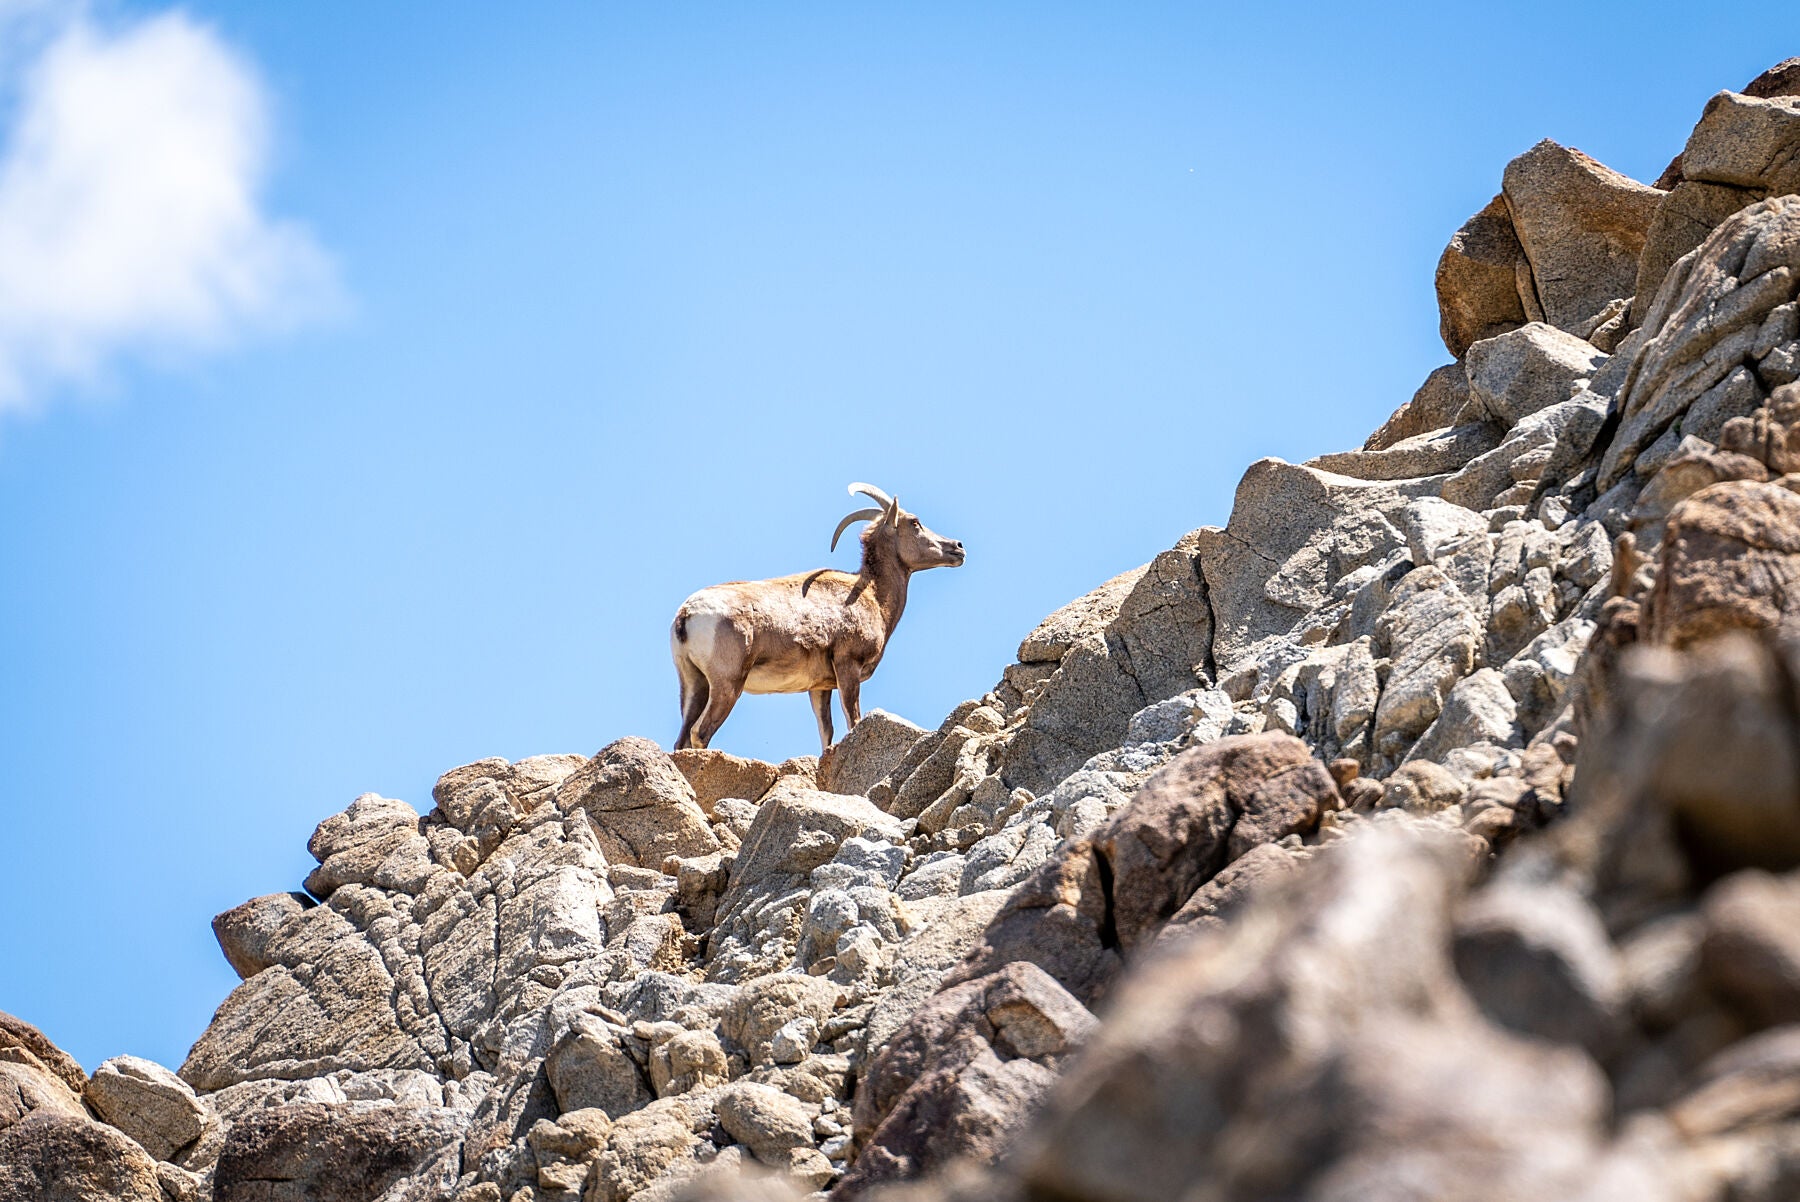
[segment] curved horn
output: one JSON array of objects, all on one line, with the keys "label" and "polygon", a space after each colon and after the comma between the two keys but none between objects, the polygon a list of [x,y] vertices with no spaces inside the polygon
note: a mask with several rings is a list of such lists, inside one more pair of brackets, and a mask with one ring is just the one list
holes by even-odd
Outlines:
[{"label": "curved horn", "polygon": [[866,508],[851,513],[842,519],[838,525],[831,539],[831,550],[834,551],[838,541],[845,529],[854,522],[872,520],[883,516],[882,509]]},{"label": "curved horn", "polygon": [[853,496],[860,493],[874,500],[884,509],[894,508],[895,500],[884,491],[872,485],[860,482],[849,484],[848,492]]}]

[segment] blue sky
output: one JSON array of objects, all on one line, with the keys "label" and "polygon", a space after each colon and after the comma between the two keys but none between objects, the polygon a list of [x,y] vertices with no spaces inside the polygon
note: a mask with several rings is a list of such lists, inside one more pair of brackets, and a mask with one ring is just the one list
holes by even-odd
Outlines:
[{"label": "blue sky", "polygon": [[[94,177],[125,195],[121,229],[95,232],[56,208],[57,237],[97,251],[111,306],[64,286],[62,241],[0,281],[0,747],[9,770],[0,853],[0,1006],[38,1024],[88,1066],[123,1052],[177,1064],[235,980],[210,936],[210,916],[252,896],[300,886],[313,825],[369,789],[428,807],[436,775],[477,757],[594,750],[627,732],[671,742],[678,722],[666,624],[682,597],[707,583],[853,562],[825,550],[851,480],[873,480],[969,549],[968,566],[918,578],[906,619],[863,700],[930,726],[958,701],[985,691],[1040,616],[1203,524],[1223,522],[1245,465],[1356,446],[1441,361],[1431,271],[1449,234],[1496,191],[1505,161],[1548,135],[1647,181],[1678,151],[1707,97],[1800,50],[1800,20],[1789,5],[1738,10],[1728,38],[1695,6],[1119,6],[376,6],[0,4],[0,222],[6,201],[49,47],[151,46],[147,28],[217,68],[222,90],[168,110],[173,124],[242,107],[243,122],[170,133],[170,145],[221,148],[244,193],[194,185],[195,155],[133,156],[140,129]],[[746,698],[714,745],[773,759],[817,750],[805,698]],[[197,293],[174,295],[162,259],[191,252]],[[189,201],[201,207],[191,246],[164,231]],[[142,195],[167,201],[146,243]]]}]

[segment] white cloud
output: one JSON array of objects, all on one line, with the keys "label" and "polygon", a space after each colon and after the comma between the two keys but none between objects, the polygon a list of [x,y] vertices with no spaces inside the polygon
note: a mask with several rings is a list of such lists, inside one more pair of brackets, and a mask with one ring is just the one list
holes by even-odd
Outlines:
[{"label": "white cloud", "polygon": [[221,349],[250,334],[286,327],[330,309],[337,296],[332,263],[303,227],[267,215],[260,198],[270,150],[268,103],[255,68],[208,29],[176,11],[122,25],[100,24],[85,11],[0,4],[0,37],[30,26],[32,50],[5,66],[19,84],[7,99],[11,117],[0,154],[0,412],[33,407],[61,387],[91,383],[119,356],[180,354]]}]

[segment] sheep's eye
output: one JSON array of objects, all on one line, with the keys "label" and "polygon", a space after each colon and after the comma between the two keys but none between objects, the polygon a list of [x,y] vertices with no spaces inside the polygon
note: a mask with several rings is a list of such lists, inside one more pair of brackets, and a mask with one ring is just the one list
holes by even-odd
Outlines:
[{"label": "sheep's eye", "polygon": [[915,517],[909,519],[909,525],[915,529],[921,528],[921,524],[920,520]]}]

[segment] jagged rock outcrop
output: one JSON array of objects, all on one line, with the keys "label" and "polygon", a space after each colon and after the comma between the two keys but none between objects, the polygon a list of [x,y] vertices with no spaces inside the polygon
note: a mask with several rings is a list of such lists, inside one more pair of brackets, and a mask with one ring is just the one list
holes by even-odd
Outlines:
[{"label": "jagged rock outcrop", "polygon": [[1436,277],[1447,363],[1358,449],[1297,465],[1269,458],[1247,469],[1229,517],[1046,617],[988,691],[926,729],[876,711],[827,754],[772,764],[624,738],[589,756],[479,761],[444,774],[428,811],[369,794],[318,826],[305,890],[256,898],[214,920],[220,947],[241,978],[177,1074],[121,1056],[87,1076],[34,1029],[0,1015],[0,1198],[351,1199],[557,1202],[778,1196],[831,1189],[840,1198],[1624,1198],[1774,1202],[1800,1193],[1800,941],[1800,239],[1800,67],[1792,62],[1708,103],[1678,161],[1651,187],[1546,141],[1505,167],[1498,196],[1453,236]]}]

